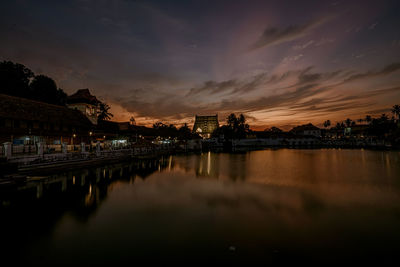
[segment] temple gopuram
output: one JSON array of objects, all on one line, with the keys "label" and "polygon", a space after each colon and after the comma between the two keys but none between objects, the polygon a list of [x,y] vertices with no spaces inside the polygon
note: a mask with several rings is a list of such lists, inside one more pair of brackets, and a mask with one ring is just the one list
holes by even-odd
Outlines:
[{"label": "temple gopuram", "polygon": [[195,117],[195,121],[193,129],[193,133],[197,133],[198,134],[203,138],[210,138],[212,133],[219,127],[218,119],[218,115],[210,116],[200,116],[196,115]]}]

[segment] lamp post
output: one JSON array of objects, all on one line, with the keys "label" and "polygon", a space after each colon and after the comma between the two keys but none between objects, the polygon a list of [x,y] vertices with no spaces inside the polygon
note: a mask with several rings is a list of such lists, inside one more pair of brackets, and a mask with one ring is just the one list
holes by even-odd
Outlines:
[{"label": "lamp post", "polygon": [[90,146],[90,151],[92,151],[92,137],[93,133],[91,130],[89,133],[89,139],[90,145],[89,148]]}]

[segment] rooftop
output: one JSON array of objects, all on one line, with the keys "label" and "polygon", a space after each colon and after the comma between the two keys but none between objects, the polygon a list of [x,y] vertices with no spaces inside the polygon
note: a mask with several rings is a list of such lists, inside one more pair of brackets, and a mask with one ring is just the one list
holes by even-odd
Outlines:
[{"label": "rooftop", "polygon": [[32,121],[56,123],[59,123],[67,125],[71,125],[87,127],[91,127],[92,125],[88,118],[79,111],[62,106],[50,104],[18,97],[0,94],[0,117],[18,120]]},{"label": "rooftop", "polygon": [[294,127],[290,132],[294,132],[295,133],[305,131],[312,131],[319,130],[321,129],[317,127],[310,123],[308,124],[302,125]]},{"label": "rooftop", "polygon": [[95,105],[99,104],[100,102],[95,96],[90,93],[89,89],[80,89],[75,93],[73,94],[68,97],[67,101],[69,104],[78,103],[85,103]]}]

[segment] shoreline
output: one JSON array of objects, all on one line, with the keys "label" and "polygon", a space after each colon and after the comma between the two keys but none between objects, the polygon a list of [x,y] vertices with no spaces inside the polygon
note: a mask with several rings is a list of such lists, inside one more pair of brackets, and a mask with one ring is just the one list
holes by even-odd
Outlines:
[{"label": "shoreline", "polygon": [[300,150],[318,150],[322,149],[333,150],[359,150],[382,151],[400,151],[400,147],[372,146],[364,147],[366,146],[334,146],[315,145],[311,146],[240,146],[232,147],[208,146],[201,150],[186,151],[182,150],[174,150],[163,153],[153,153],[133,156],[131,155],[123,155],[112,157],[89,158],[83,159],[62,160],[53,162],[48,162],[26,165],[19,165],[15,163],[7,162],[0,164],[1,169],[5,169],[12,170],[7,173],[0,174],[0,186],[6,181],[14,180],[15,181],[20,182],[24,180],[21,176],[26,176],[38,174],[51,174],[55,172],[64,171],[72,169],[80,169],[90,167],[94,167],[109,164],[133,161],[158,159],[164,156],[177,155],[181,155],[206,152],[221,153],[230,153],[245,152],[265,150],[277,150],[281,149]]}]

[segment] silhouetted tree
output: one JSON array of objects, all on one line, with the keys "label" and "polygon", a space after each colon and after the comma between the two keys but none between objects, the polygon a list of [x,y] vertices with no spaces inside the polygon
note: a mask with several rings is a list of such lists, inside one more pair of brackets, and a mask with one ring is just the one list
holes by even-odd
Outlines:
[{"label": "silhouetted tree", "polygon": [[345,128],[345,124],[342,122],[337,122],[336,127],[335,125],[335,129],[340,130]]},{"label": "silhouetted tree", "polygon": [[372,121],[372,117],[369,115],[368,114],[365,118],[365,120],[368,124]]},{"label": "silhouetted tree", "polygon": [[65,105],[67,97],[66,93],[62,89],[58,89],[56,84],[54,80],[44,75],[36,75],[30,84],[31,93],[32,99],[51,104],[61,105]]},{"label": "silhouetted tree", "polygon": [[57,88],[55,81],[51,78],[44,75],[39,75],[35,76],[33,72],[28,68],[21,64],[10,62],[12,61],[4,61],[0,63],[0,93],[20,97],[26,98],[57,105],[66,105],[67,94],[61,89]]},{"label": "silhouetted tree", "polygon": [[349,127],[351,126],[352,120],[349,118],[348,117],[345,121],[346,126]]},{"label": "silhouetted tree", "polygon": [[381,122],[384,123],[388,121],[389,119],[389,118],[386,114],[382,114],[380,118]]},{"label": "silhouetted tree", "polygon": [[108,104],[101,102],[100,101],[99,106],[98,120],[110,120],[113,116],[113,114],[109,112],[110,108],[111,108]]},{"label": "silhouetted tree", "polygon": [[14,63],[10,61],[4,61],[0,63],[0,93],[15,96],[27,98],[31,97],[29,84],[31,79],[34,77],[34,73],[23,65],[22,64]]},{"label": "silhouetted tree", "polygon": [[397,129],[396,125],[393,121],[389,120],[388,116],[386,114],[382,114],[379,118],[373,118],[369,126],[368,131],[369,135],[375,135],[373,136],[383,137],[389,134],[395,130]]},{"label": "silhouetted tree", "polygon": [[189,127],[188,127],[186,123],[183,126],[178,129],[178,139],[182,140],[186,140],[191,139],[195,137],[196,138],[201,138],[196,134],[192,133],[192,132]]},{"label": "silhouetted tree", "polygon": [[399,120],[400,118],[400,105],[394,105],[392,108],[391,112],[392,112],[397,120]]},{"label": "silhouetted tree", "polygon": [[330,120],[326,120],[323,125],[324,125],[325,128],[329,127],[331,124]]},{"label": "silhouetted tree", "polygon": [[153,127],[155,129],[168,128],[168,126],[160,121],[155,123],[154,122]]},{"label": "silhouetted tree", "polygon": [[237,128],[238,124],[238,120],[235,114],[231,113],[233,114],[230,114],[227,118],[227,125],[233,129]]},{"label": "silhouetted tree", "polygon": [[246,124],[246,120],[243,114],[240,114],[237,118],[236,115],[232,113],[227,118],[227,124],[231,131],[231,134],[232,138],[245,138],[247,133],[249,132],[249,128],[250,128],[248,124]]}]

